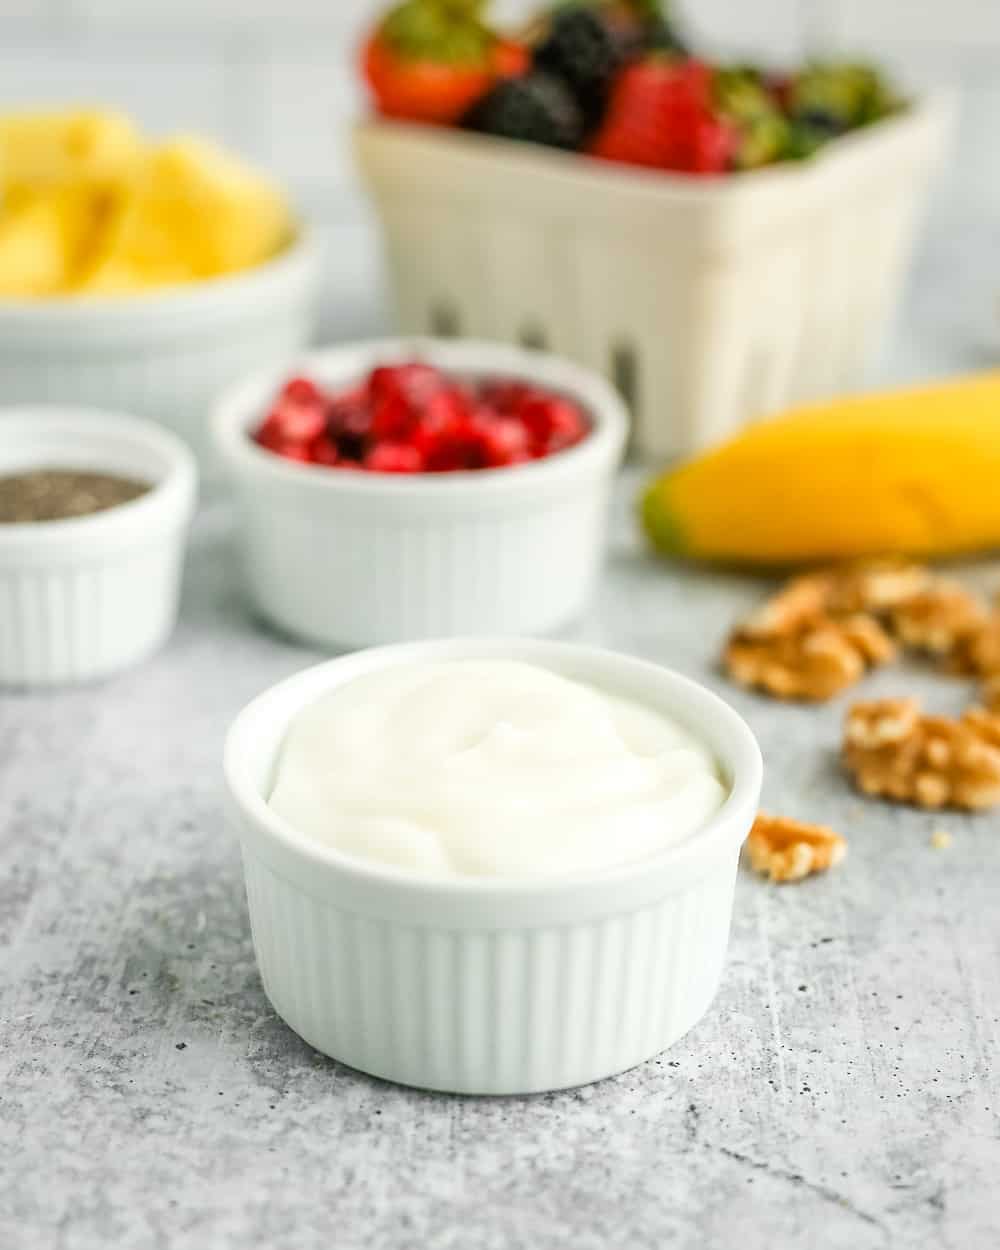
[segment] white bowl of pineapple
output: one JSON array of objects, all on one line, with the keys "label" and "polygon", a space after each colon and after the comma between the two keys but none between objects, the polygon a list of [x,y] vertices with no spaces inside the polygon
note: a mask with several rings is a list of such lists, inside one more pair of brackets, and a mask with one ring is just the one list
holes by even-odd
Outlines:
[{"label": "white bowl of pineapple", "polygon": [[186,438],[209,468],[205,419],[214,396],[232,380],[298,352],[311,336],[320,271],[319,249],[310,232],[297,221],[280,189],[264,176],[201,138],[179,137],[151,143],[126,117],[106,111],[0,115],[0,393],[5,403],[70,403],[126,411],[158,420]]}]

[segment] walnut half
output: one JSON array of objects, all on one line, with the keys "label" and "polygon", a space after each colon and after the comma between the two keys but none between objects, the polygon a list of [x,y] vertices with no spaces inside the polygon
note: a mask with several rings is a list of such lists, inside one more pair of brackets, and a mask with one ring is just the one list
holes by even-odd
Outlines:
[{"label": "walnut half", "polygon": [[786,632],[761,635],[738,627],[731,636],[724,652],[724,664],[730,676],[739,684],[762,690],[779,698],[818,701],[829,699],[860,680],[868,666],[889,662],[897,654],[893,642],[874,618],[858,614],[840,621],[820,616],[797,620]]},{"label": "walnut half", "polygon": [[891,625],[895,634],[906,647],[938,656],[950,656],[961,648],[969,637],[981,630],[986,620],[986,612],[980,600],[961,586],[938,578],[931,582],[925,589],[894,605],[890,612]]},{"label": "walnut half", "polygon": [[958,719],[922,715],[918,703],[911,699],[889,699],[854,705],[848,713],[844,730],[843,760],[861,792],[933,809],[945,806],[977,811],[1000,803],[1000,716],[983,709],[971,709]]},{"label": "walnut half", "polygon": [[836,866],[845,858],[847,851],[846,838],[828,828],[761,813],[755,820],[747,841],[747,848],[752,868],[775,882],[793,882]]}]

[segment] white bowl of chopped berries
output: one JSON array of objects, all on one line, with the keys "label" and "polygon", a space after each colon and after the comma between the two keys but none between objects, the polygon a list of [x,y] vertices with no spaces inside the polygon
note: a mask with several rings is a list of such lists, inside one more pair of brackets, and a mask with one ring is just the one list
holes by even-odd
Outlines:
[{"label": "white bowl of chopped berries", "polygon": [[440,636],[551,633],[581,615],[601,567],[612,479],[623,454],[628,420],[619,397],[602,378],[566,360],[526,349],[471,341],[397,340],[360,343],[311,353],[286,370],[270,370],[226,392],[216,407],[212,424],[216,447],[236,494],[252,599],[263,618],[293,635],[324,646],[351,647]]}]

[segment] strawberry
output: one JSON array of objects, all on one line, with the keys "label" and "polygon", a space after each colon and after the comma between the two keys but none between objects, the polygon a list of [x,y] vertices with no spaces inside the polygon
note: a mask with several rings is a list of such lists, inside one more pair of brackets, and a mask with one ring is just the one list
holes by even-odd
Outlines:
[{"label": "strawberry", "polygon": [[323,405],[323,396],[318,386],[310,379],[299,376],[295,376],[287,381],[281,391],[281,399],[299,405]]},{"label": "strawberry", "polygon": [[328,433],[323,433],[310,446],[310,459],[312,463],[330,466],[336,465],[340,459],[336,443],[330,437]]},{"label": "strawberry", "polygon": [[528,53],[521,45],[500,38],[479,20],[480,0],[407,0],[389,13],[372,31],[362,49],[362,68],[380,114],[400,119],[446,124],[457,121],[499,78],[519,74],[527,67]]},{"label": "strawberry", "polygon": [[722,172],[730,167],[737,136],[735,129],[713,111],[711,68],[696,60],[681,61],[654,55],[630,66],[620,75],[613,88],[605,119],[590,146],[590,153],[602,159],[667,170],[705,174]]},{"label": "strawberry", "polygon": [[450,472],[498,468],[540,458],[567,449],[585,437],[589,427],[583,411],[568,398],[516,379],[494,378],[475,383],[447,375],[421,361],[404,361],[375,367],[363,382],[329,393],[308,378],[294,377],[279,392],[272,406],[252,437],[261,447],[287,459],[345,470],[397,473]]},{"label": "strawberry", "polygon": [[424,466],[422,457],[416,448],[406,443],[385,441],[374,446],[365,456],[364,467],[372,471],[388,473],[413,473],[420,472]]},{"label": "strawberry", "polygon": [[485,424],[480,436],[480,446],[487,465],[491,467],[500,467],[525,461],[532,457],[528,432],[522,423],[512,418],[499,418]]},{"label": "strawberry", "polygon": [[729,120],[714,114],[706,114],[696,120],[686,143],[681,150],[680,161],[676,168],[684,172],[699,174],[718,174],[731,170],[739,141],[739,131]]},{"label": "strawberry", "polygon": [[467,423],[470,413],[470,401],[461,389],[453,388],[440,390],[429,397],[409,436],[409,441],[429,461],[438,447],[449,442]]}]

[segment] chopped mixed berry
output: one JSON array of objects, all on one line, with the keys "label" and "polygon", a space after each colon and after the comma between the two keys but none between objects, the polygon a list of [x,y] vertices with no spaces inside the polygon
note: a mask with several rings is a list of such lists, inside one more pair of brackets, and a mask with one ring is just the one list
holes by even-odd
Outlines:
[{"label": "chopped mixed berry", "polygon": [[753,64],[710,62],[691,50],[675,22],[670,0],[547,0],[511,39],[490,23],[488,0],[403,0],[377,21],[364,44],[363,70],[378,113],[391,118],[465,128],[497,137],[588,153],[610,161],[697,176],[716,176],[806,157],[841,134],[898,112],[905,103],[884,75],[865,63],[814,61],[781,76]]},{"label": "chopped mixed berry", "polygon": [[581,441],[591,427],[580,406],[565,396],[517,379],[489,378],[474,382],[454,378],[418,360],[374,368],[361,385],[329,393],[307,378],[297,376],[285,383],[253,437],[262,448],[291,460],[338,468],[387,473],[448,472],[506,467],[558,453]]}]

